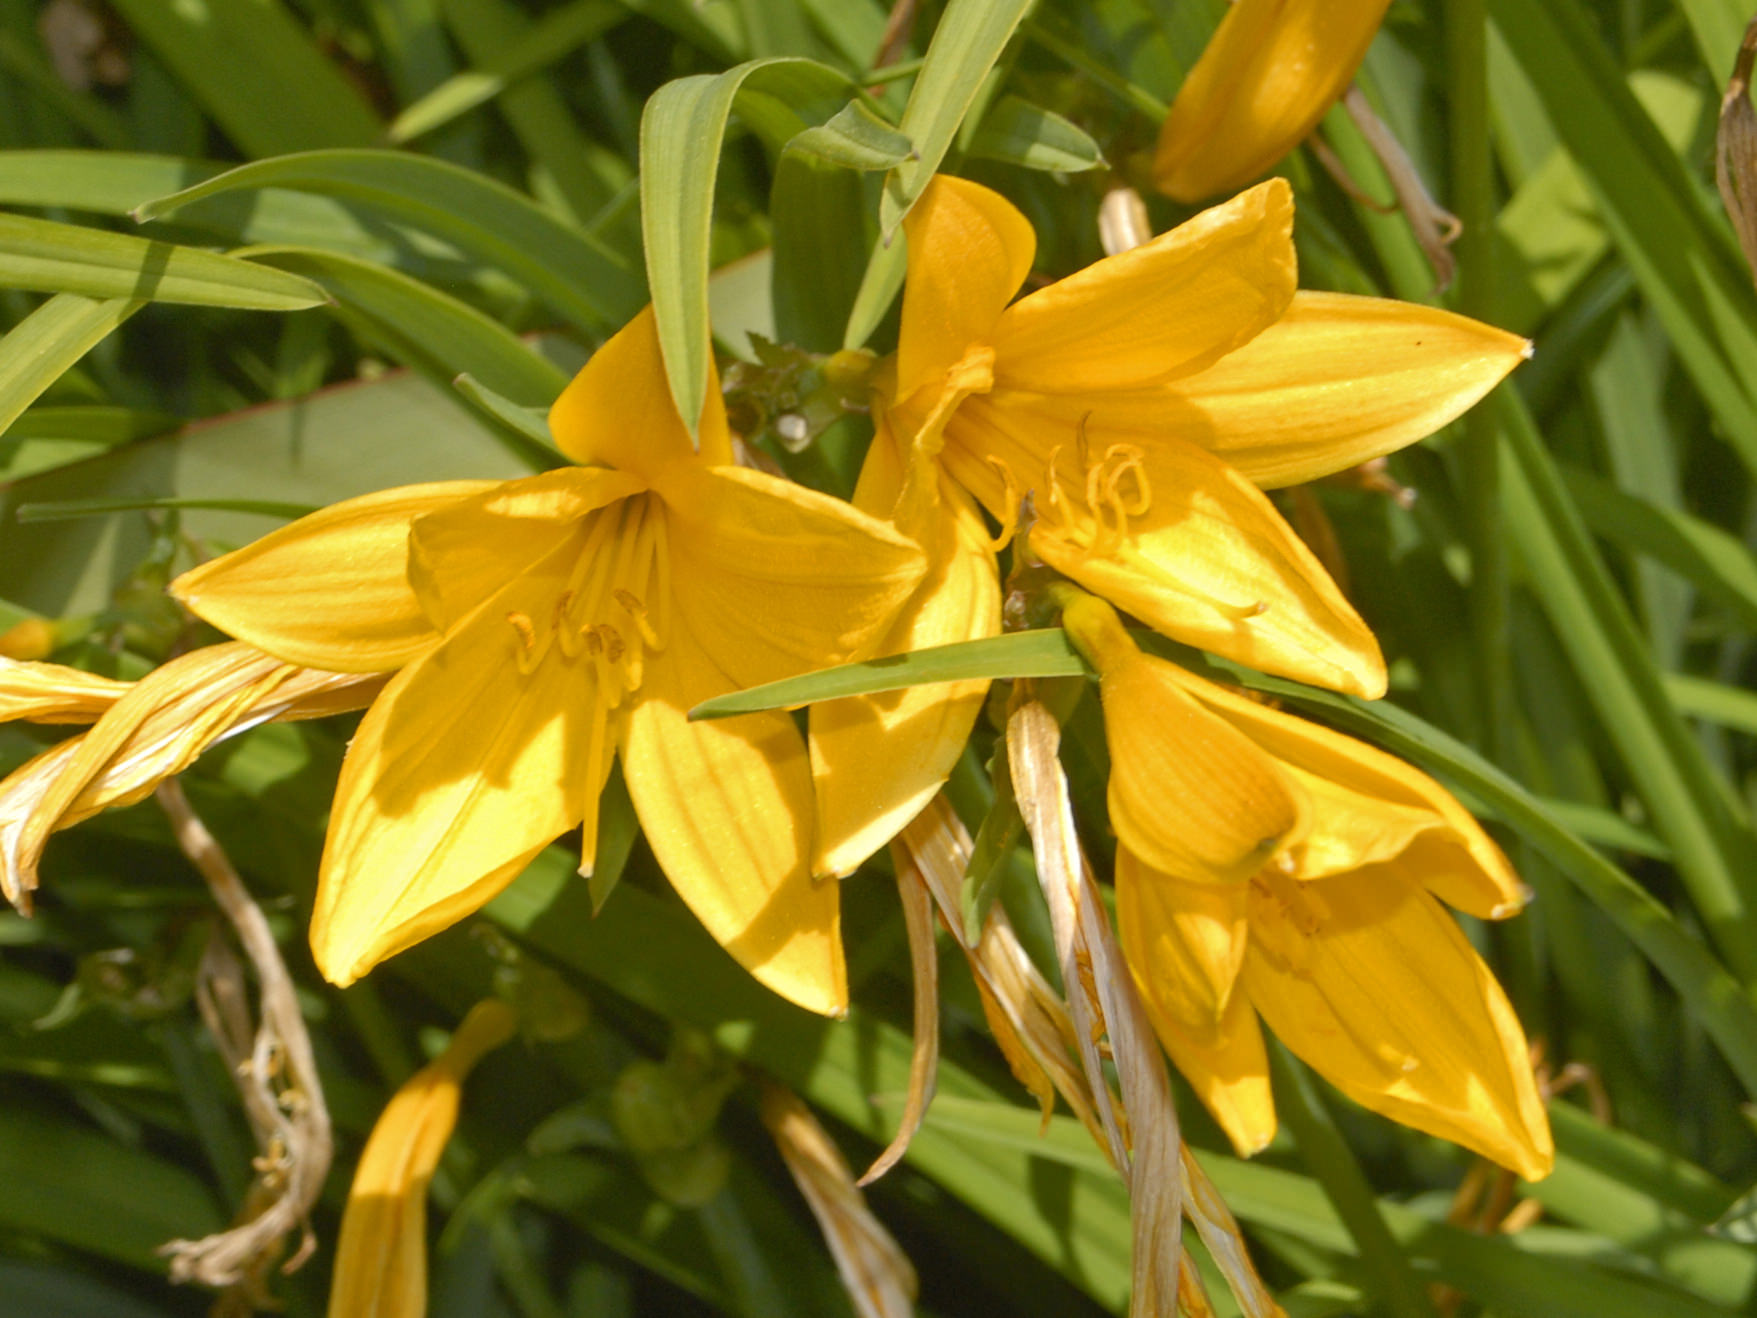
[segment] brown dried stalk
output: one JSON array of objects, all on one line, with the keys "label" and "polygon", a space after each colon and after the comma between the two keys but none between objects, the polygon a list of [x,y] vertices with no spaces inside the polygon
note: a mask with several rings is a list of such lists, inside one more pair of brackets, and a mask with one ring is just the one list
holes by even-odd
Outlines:
[{"label": "brown dried stalk", "polygon": [[300,1231],[300,1244],[281,1269],[289,1274],[303,1264],[317,1246],[308,1216],[323,1186],[333,1155],[332,1129],[309,1038],[290,977],[262,911],[249,894],[228,857],[191,808],[176,778],[159,784],[155,794],[171,822],[179,846],[204,877],[215,900],[231,924],[260,985],[260,1023],[251,1030],[244,977],[235,954],[213,943],[204,955],[198,1001],[205,1020],[233,1074],[258,1146],[257,1177],[247,1201],[247,1220],[228,1230],[197,1240],[172,1240],[159,1251],[170,1258],[170,1278],[221,1288],[255,1288],[293,1230]]},{"label": "brown dried stalk", "polygon": [[[1396,198],[1397,208],[1403,212],[1436,275],[1436,292],[1442,292],[1451,285],[1456,265],[1449,248],[1462,232],[1462,222],[1434,200],[1400,141],[1372,109],[1358,85],[1352,85],[1341,102],[1385,170]],[[1350,192],[1357,189],[1344,173],[1337,177]]]},{"label": "brown dried stalk", "polygon": [[1757,56],[1757,17],[1753,18],[1744,35],[1721,106],[1716,143],[1716,182],[1748,264],[1757,280],[1757,199],[1752,195],[1757,186],[1757,115],[1749,96],[1750,79]]},{"label": "brown dried stalk", "polygon": [[897,882],[909,943],[913,973],[913,1023],[914,1033],[909,1089],[904,1113],[895,1137],[858,1182],[862,1188],[884,1175],[903,1157],[922,1122],[935,1088],[939,1047],[938,969],[931,900],[920,880],[899,865]]}]

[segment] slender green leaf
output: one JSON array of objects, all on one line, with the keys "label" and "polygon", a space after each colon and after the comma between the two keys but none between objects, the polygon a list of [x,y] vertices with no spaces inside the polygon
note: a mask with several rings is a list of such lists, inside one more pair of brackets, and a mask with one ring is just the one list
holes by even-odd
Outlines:
[{"label": "slender green leaf", "polygon": [[250,155],[263,156],[328,147],[366,146],[381,135],[377,119],[353,84],[317,48],[305,28],[290,15],[280,0],[201,0],[197,3],[167,3],[163,0],[118,0],[117,7],[131,27],[178,76],[180,81],[233,140]]},{"label": "slender green leaf", "polygon": [[402,143],[436,129],[498,95],[510,85],[568,55],[580,46],[605,34],[627,17],[627,10],[609,0],[577,0],[545,14],[526,33],[491,60],[456,75],[404,108],[390,124],[385,135],[390,142]]},{"label": "slender green leaf", "polygon": [[787,144],[787,151],[800,153],[830,164],[853,170],[887,170],[910,158],[915,152],[909,138],[879,118],[863,101],[855,99],[823,124],[807,128]]},{"label": "slender green leaf", "polygon": [[1104,166],[1105,159],[1097,143],[1083,130],[1060,115],[1034,105],[1013,94],[1001,97],[984,117],[968,148],[969,155],[1040,170],[1062,172],[1080,172]]},{"label": "slender green leaf", "polygon": [[[812,61],[796,58],[751,60],[719,75],[696,75],[666,83],[648,101],[640,122],[641,210],[648,276],[660,343],[674,400],[687,428],[694,434],[704,402],[711,354],[708,279],[713,202],[721,148],[728,120],[747,82],[758,74],[794,71],[826,85],[846,86],[845,76]],[[785,106],[745,98],[745,114],[773,122],[786,119]]]},{"label": "slender green leaf", "polygon": [[902,117],[900,129],[916,146],[917,157],[898,166],[887,178],[880,211],[881,231],[889,240],[940,165],[969,109],[1033,0],[951,0],[944,9]]},{"label": "slender green leaf", "polygon": [[250,514],[287,520],[299,518],[317,510],[314,506],[275,501],[239,499],[145,498],[107,500],[101,499],[19,504],[12,513],[20,523],[54,522],[127,512],[168,509],[196,509]]},{"label": "slender green leaf", "polygon": [[45,302],[0,339],[0,434],[6,431],[18,416],[79,359],[144,304],[136,299],[118,298],[98,300],[63,292]]},{"label": "slender green leaf", "polygon": [[617,328],[638,308],[641,296],[638,272],[615,253],[554,219],[529,199],[485,177],[438,160],[391,151],[335,150],[300,153],[248,165],[136,207],[136,219],[147,220],[171,214],[195,201],[235,191],[274,188],[308,191],[352,201],[441,238],[503,271],[584,329],[602,331]]},{"label": "slender green leaf", "polygon": [[261,310],[298,310],[320,305],[327,300],[321,288],[302,278],[217,253],[83,227],[13,215],[0,215],[0,286],[79,295],[96,298],[120,298]]}]

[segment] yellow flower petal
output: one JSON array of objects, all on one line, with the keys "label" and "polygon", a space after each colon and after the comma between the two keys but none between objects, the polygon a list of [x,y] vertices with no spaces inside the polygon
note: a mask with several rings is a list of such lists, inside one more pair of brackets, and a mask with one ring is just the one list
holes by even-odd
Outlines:
[{"label": "yellow flower petal", "polygon": [[[1003,484],[987,459],[1001,458],[1023,488],[1035,488],[1039,520],[1031,531],[1031,548],[1049,564],[1165,635],[1265,671],[1375,699],[1385,691],[1385,671],[1376,640],[1313,555],[1261,493],[1215,456],[1174,440],[1136,447],[1087,448],[1086,462],[1081,462],[1079,437],[1045,417],[978,397],[968,399],[947,424],[944,457],[949,470],[998,517],[1008,516]],[[1099,521],[1087,501],[1097,494]]]},{"label": "yellow flower petal", "polygon": [[[952,772],[981,710],[989,682],[972,681],[913,687],[899,691],[827,702],[811,708],[810,743],[819,814],[819,828],[814,873],[848,875],[919,813]],[[982,518],[969,497],[942,476],[938,482],[939,502],[914,532],[929,553],[929,573],[874,651],[886,655],[999,635],[1001,599],[995,559]]]},{"label": "yellow flower petal", "polygon": [[362,1152],[343,1215],[328,1311],[330,1318],[425,1318],[427,1296],[426,1197],[429,1184],[457,1122],[463,1081],[482,1055],[508,1041],[516,1029],[516,1014],[504,1003],[492,999],[478,1004],[459,1026],[444,1054],[405,1083],[385,1106]]},{"label": "yellow flower petal", "polygon": [[1101,601],[1086,596],[1064,609],[1063,626],[1099,671],[1101,699],[1112,767],[1108,790],[1109,818],[1121,845],[1148,867],[1170,877],[1196,883],[1235,884],[1246,879],[1302,834],[1307,824],[1304,799],[1271,758],[1240,733],[1186,695],[1167,662],[1141,653],[1122,629],[1113,610]]},{"label": "yellow flower petal", "polygon": [[1401,760],[1363,742],[1177,670],[1184,690],[1248,735],[1260,747],[1300,774],[1314,798],[1314,825],[1302,845],[1289,851],[1295,877],[1309,880],[1402,856],[1400,871],[1415,876],[1435,896],[1479,918],[1502,919],[1518,912],[1530,897],[1499,848],[1452,795],[1430,777]]},{"label": "yellow flower petal", "polygon": [[1100,261],[1019,301],[1006,311],[994,333],[994,380],[998,387],[1052,394],[1089,394],[1137,388],[1201,370],[1248,341],[1280,317],[1293,297],[1297,280],[1292,236],[1293,199],[1285,181],[1273,180],[1199,215],[1145,245]]},{"label": "yellow flower petal", "polygon": [[786,713],[772,712],[690,724],[686,712],[702,700],[735,688],[733,680],[712,665],[680,617],[665,649],[649,657],[646,677],[627,722],[623,745],[626,781],[644,832],[666,877],[716,940],[760,982],[804,1008],[828,1015],[841,1015],[847,1007],[847,987],[839,924],[839,892],[836,883],[814,881],[809,871],[813,792],[803,740]]},{"label": "yellow flower petal", "polygon": [[[1243,1157],[1259,1152],[1273,1139],[1277,1126],[1269,1078],[1267,1056],[1257,1014],[1244,991],[1231,993],[1218,1019],[1205,1026],[1189,1019],[1190,1002],[1180,991],[1203,979],[1177,924],[1160,921],[1143,884],[1120,880],[1117,889],[1118,937],[1153,1027],[1168,1055]],[[1231,889],[1209,889],[1223,897]],[[1195,885],[1179,885],[1181,893]]]},{"label": "yellow flower petal", "polygon": [[1221,1030],[1246,951],[1248,888],[1245,884],[1183,883],[1146,865],[1125,845],[1118,847],[1115,868],[1115,889],[1119,922],[1134,928],[1134,942],[1144,953],[1139,965],[1151,976],[1160,1008],[1186,1028],[1206,1036]]},{"label": "yellow flower petal", "polygon": [[1261,175],[1305,137],[1353,79],[1390,0],[1240,0],[1230,9],[1179,93],[1163,127],[1155,165],[1155,181],[1163,192],[1190,203],[1232,190]]},{"label": "yellow flower petal", "polygon": [[130,684],[55,664],[23,661],[0,657],[0,721],[25,720],[41,723],[89,723],[96,720],[130,689]]},{"label": "yellow flower petal", "polygon": [[542,560],[577,531],[577,522],[588,513],[647,488],[639,477],[601,468],[565,468],[495,485],[476,496],[414,519],[409,538],[409,578],[433,627],[445,632],[512,578]]},{"label": "yellow flower petal", "polygon": [[458,481],[395,488],[335,504],[180,576],[168,588],[190,610],[221,630],[287,662],[341,672],[386,672],[407,663],[437,639],[408,579],[408,540],[411,521],[494,487],[494,481]]},{"label": "yellow flower petal", "polygon": [[382,681],[375,675],[339,674],[292,667],[239,642],[200,649],[174,659],[134,684],[117,684],[123,691],[88,731],[37,756],[0,783],[0,889],[14,903],[27,905],[48,836],[109,808],[130,804],[145,797],[160,781],[187,768],[210,745],[266,721],[305,718],[364,706]]},{"label": "yellow flower petal", "polygon": [[716,466],[733,461],[730,439],[717,372],[710,362],[706,396],[695,443],[691,439],[671,397],[657,335],[655,318],[650,305],[597,351],[552,405],[549,415],[550,432],[561,451],[578,464],[613,467],[653,483],[668,465],[679,460],[694,461],[699,460]]},{"label": "yellow flower petal", "polygon": [[987,401],[996,409],[1023,408],[1055,420],[1067,435],[1083,425],[1094,450],[1122,442],[1146,446],[1173,437],[1215,453],[1262,489],[1306,482],[1392,452],[1443,427],[1465,411],[1530,354],[1528,341],[1476,321],[1418,304],[1332,293],[1298,292],[1282,318],[1204,371],[1154,388],[1064,397],[994,392]]},{"label": "yellow flower petal", "polygon": [[947,175],[935,176],[904,220],[908,267],[899,344],[897,397],[904,400],[924,385],[939,383],[973,345],[986,344],[1007,304],[1029,273],[1035,252],[1035,235],[1024,215],[998,194],[977,184]]},{"label": "yellow flower petal", "polygon": [[1549,1173],[1554,1149],[1523,1032],[1499,985],[1450,916],[1425,891],[1370,873],[1302,884],[1267,871],[1252,884],[1251,941],[1241,979],[1263,1019],[1285,1044],[1354,1100],[1395,1120],[1464,1145],[1533,1180]]},{"label": "yellow flower petal", "polygon": [[596,677],[591,656],[548,644],[528,674],[519,670],[528,660],[509,614],[542,622],[554,616],[556,604],[582,549],[578,532],[556,552],[503,587],[431,651],[396,676],[364,719],[344,761],[320,874],[310,938],[318,967],[330,981],[345,987],[384,959],[475,911],[508,884],[539,850],[594,810],[608,767],[614,731],[603,736],[597,765],[589,763]]},{"label": "yellow flower petal", "polygon": [[671,584],[677,610],[714,662],[732,678],[728,688],[759,684],[842,662],[871,649],[921,578],[925,565],[923,551],[888,525],[830,497],[762,473],[739,468],[674,467],[657,488],[666,505]]}]

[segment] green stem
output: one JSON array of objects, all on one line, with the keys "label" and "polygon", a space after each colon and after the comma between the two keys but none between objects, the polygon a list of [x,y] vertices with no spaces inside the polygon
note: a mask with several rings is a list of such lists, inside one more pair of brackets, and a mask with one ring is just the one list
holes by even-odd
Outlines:
[{"label": "green stem", "polygon": [[[1500,435],[1494,407],[1480,405],[1465,415],[1461,460],[1465,529],[1472,567],[1469,600],[1470,621],[1479,690],[1480,743],[1491,759],[1504,763],[1510,746],[1512,678],[1509,636],[1509,567],[1501,508]],[[1446,0],[1453,208],[1464,228],[1453,250],[1457,260],[1456,309],[1477,319],[1494,322],[1494,202],[1487,87],[1486,0]]]},{"label": "green stem", "polygon": [[1319,1183],[1356,1244],[1364,1268],[1386,1312],[1401,1318],[1434,1318],[1434,1311],[1422,1284],[1381,1213],[1374,1194],[1350,1148],[1335,1125],[1306,1068],[1275,1041],[1269,1052],[1277,1112],[1293,1135],[1308,1170]]}]

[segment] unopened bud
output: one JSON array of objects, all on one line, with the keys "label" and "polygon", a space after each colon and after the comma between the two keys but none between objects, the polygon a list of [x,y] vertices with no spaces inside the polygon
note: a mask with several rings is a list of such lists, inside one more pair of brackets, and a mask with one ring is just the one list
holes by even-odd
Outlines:
[{"label": "unopened bud", "polygon": [[59,643],[59,630],[55,623],[41,618],[27,618],[0,634],[0,657],[24,661],[43,660],[56,649]]}]

